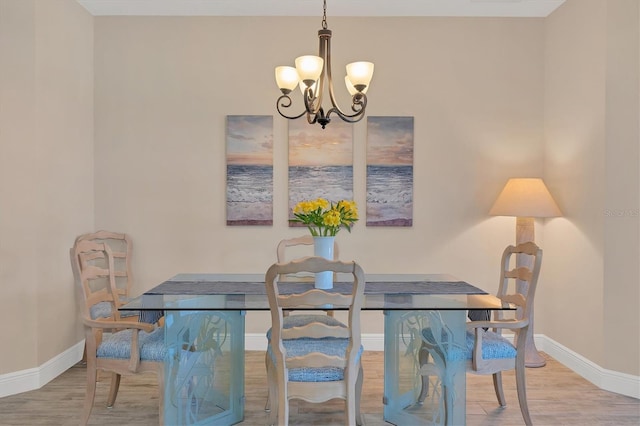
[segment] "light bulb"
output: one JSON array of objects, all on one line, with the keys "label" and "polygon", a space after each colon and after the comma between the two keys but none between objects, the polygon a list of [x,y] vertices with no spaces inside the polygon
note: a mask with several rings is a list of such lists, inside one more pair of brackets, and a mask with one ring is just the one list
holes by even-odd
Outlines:
[{"label": "light bulb", "polygon": [[295,63],[297,71],[301,81],[307,86],[313,85],[321,76],[324,64],[324,60],[320,56],[307,55],[296,58]]},{"label": "light bulb", "polygon": [[292,67],[286,66],[279,66],[275,68],[275,76],[277,84],[279,88],[284,94],[288,94],[295,88],[299,81],[299,77],[296,69]]},{"label": "light bulb", "polygon": [[370,62],[355,62],[347,65],[346,68],[348,78],[351,83],[357,91],[363,92],[369,85],[372,78],[373,73],[374,69],[374,64]]}]

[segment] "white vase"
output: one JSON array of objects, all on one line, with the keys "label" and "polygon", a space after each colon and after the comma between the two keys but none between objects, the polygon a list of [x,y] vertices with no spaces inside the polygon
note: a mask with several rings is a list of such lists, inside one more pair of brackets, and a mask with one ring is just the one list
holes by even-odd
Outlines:
[{"label": "white vase", "polygon": [[[335,236],[327,236],[325,237],[314,237],[314,255],[318,257],[323,257],[330,260],[334,260],[334,246]],[[333,288],[333,272],[331,271],[316,273],[315,276],[315,288],[322,289],[329,289]]]}]

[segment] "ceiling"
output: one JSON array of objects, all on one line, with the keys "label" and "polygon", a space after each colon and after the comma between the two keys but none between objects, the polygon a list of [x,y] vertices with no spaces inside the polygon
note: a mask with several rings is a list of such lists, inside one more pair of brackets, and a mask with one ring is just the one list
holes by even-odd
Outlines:
[{"label": "ceiling", "polygon": [[[94,16],[132,15],[145,16],[322,16],[322,2],[318,0],[76,0]],[[566,0],[328,0],[327,9],[327,16],[438,16],[493,17],[546,17],[562,4]]]}]

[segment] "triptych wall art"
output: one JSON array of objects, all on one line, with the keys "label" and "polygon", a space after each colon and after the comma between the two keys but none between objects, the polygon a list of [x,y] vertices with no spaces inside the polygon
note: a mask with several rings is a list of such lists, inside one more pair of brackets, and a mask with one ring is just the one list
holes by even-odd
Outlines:
[{"label": "triptych wall art", "polygon": [[245,116],[227,116],[226,150],[227,172],[227,225],[232,226],[257,225],[273,225],[273,116],[264,116],[249,115]]},{"label": "triptych wall art", "polygon": [[[413,226],[413,117],[378,117],[370,116],[367,120],[366,179],[366,222],[366,226]],[[322,197],[332,201],[353,199],[353,125],[335,119],[324,129],[316,125],[310,125],[303,119],[289,121],[288,162],[288,218],[293,218],[291,210],[298,202]],[[227,177],[227,226],[273,225],[273,116],[228,116],[226,141]],[[294,223],[289,226],[301,226]]]},{"label": "triptych wall art", "polygon": [[413,220],[413,138],[414,132],[413,117],[368,117],[367,128],[367,169],[366,226],[412,226]]}]

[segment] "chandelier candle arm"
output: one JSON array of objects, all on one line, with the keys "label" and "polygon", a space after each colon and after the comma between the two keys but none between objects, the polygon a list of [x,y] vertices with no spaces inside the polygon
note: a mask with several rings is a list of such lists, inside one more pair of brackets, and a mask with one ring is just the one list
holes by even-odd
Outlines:
[{"label": "chandelier candle arm", "polygon": [[[346,69],[345,86],[352,97],[351,114],[346,113],[339,108],[335,99],[331,67],[331,54],[330,43],[332,32],[327,28],[326,17],[326,0],[324,0],[322,27],[318,32],[319,42],[319,56],[307,55],[296,58],[295,62],[296,68],[281,66],[276,68],[276,82],[282,94],[278,99],[276,105],[278,113],[282,116],[289,119],[296,119],[306,115],[310,124],[318,123],[324,128],[331,121],[330,115],[335,113],[345,122],[354,123],[360,121],[364,116],[367,103],[366,93],[370,85],[374,68],[374,63],[364,61],[354,62],[347,65]],[[282,110],[291,107],[292,103],[290,94],[298,83],[303,95],[305,109],[299,115],[288,115]],[[325,78],[332,107],[325,112],[322,105],[325,83]]]}]

